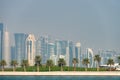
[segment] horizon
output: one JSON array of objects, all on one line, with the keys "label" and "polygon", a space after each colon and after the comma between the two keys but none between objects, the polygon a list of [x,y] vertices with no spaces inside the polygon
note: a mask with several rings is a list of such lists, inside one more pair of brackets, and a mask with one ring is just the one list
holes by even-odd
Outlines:
[{"label": "horizon", "polygon": [[31,33],[35,34],[35,37],[45,35],[50,35],[55,41],[55,39],[66,40],[70,40],[74,42],[81,42],[82,52],[85,52],[86,47],[87,48],[92,48],[95,53],[97,53],[99,49],[106,50],[114,50],[120,53],[120,36],[119,38],[120,30],[120,22],[119,24],[120,18],[120,4],[119,6],[120,1],[116,0],[102,0],[98,1],[94,0],[88,1],[90,0],[74,0],[76,1],[68,0],[64,1],[64,0],[59,1],[51,0],[40,1],[38,0],[18,0],[20,1],[12,0],[1,0],[0,3],[0,15],[1,21],[5,24],[3,25],[9,29],[6,30],[11,33],[12,37],[12,43],[13,41],[13,33]]}]

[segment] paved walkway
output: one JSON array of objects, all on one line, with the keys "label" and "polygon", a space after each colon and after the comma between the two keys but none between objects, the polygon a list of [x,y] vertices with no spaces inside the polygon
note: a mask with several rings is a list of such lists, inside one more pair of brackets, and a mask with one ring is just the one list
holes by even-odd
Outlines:
[{"label": "paved walkway", "polygon": [[120,72],[118,71],[113,71],[99,72],[76,72],[78,71],[74,72],[76,71],[64,72],[65,71],[62,72],[58,71],[56,72],[0,72],[0,76],[6,75],[10,75],[15,76],[13,75],[27,76],[35,75],[38,76],[45,76],[43,75],[48,76],[55,76],[53,75],[60,76],[67,76],[65,75],[72,76],[87,76],[85,75],[90,76],[94,76],[92,75],[99,76],[120,76]]}]

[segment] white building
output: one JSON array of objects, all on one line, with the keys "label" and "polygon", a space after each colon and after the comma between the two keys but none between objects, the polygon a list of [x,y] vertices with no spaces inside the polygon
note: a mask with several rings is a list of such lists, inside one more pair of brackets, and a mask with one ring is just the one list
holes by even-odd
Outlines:
[{"label": "white building", "polygon": [[69,52],[69,47],[66,47],[66,66],[69,66],[69,55],[70,57]]},{"label": "white building", "polygon": [[5,60],[7,65],[6,66],[6,67],[10,67],[10,60],[11,62],[10,57],[10,45],[9,34],[6,29],[3,34],[4,35],[3,38],[3,50],[2,59]]},{"label": "white building", "polygon": [[56,64],[57,66],[57,56],[55,55],[51,55],[50,58],[53,62],[55,66]]},{"label": "white building", "polygon": [[26,40],[26,57],[30,66],[33,66],[34,65],[35,55],[35,38],[33,34],[29,34]]},{"label": "white building", "polygon": [[89,48],[86,49],[87,57],[88,58],[90,62],[88,66],[90,68],[92,68],[94,64],[94,57],[93,50]]},{"label": "white building", "polygon": [[81,45],[79,41],[77,44],[76,42],[75,49],[75,55],[78,60],[78,67],[82,66],[80,65],[82,61],[81,54]]}]

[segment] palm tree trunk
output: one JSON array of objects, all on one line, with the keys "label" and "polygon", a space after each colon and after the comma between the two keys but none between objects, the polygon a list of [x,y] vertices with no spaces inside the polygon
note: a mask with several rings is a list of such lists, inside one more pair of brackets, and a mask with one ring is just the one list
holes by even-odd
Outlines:
[{"label": "palm tree trunk", "polygon": [[50,70],[50,65],[49,67],[49,72]]},{"label": "palm tree trunk", "polygon": [[63,68],[61,64],[61,71],[63,71]]},{"label": "palm tree trunk", "polygon": [[24,72],[26,72],[26,67],[24,65]]},{"label": "palm tree trunk", "polygon": [[99,64],[97,62],[97,71],[99,71]]},{"label": "palm tree trunk", "polygon": [[4,66],[2,66],[2,71],[4,71]]},{"label": "palm tree trunk", "polygon": [[87,66],[89,65],[86,65],[85,71],[87,71]]},{"label": "palm tree trunk", "polygon": [[13,73],[15,71],[15,67],[13,65]]},{"label": "palm tree trunk", "polygon": [[76,65],[74,63],[74,71],[76,71]]},{"label": "palm tree trunk", "polygon": [[111,63],[110,65],[110,72],[111,70]]},{"label": "palm tree trunk", "polygon": [[39,65],[37,63],[37,72],[39,72]]}]

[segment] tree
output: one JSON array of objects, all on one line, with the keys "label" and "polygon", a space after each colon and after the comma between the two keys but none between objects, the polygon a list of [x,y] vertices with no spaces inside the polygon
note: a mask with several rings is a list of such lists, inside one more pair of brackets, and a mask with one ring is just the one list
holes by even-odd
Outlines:
[{"label": "tree", "polygon": [[58,62],[58,66],[61,67],[61,71],[63,71],[63,66],[67,64],[66,63],[64,59],[63,58],[59,58]]},{"label": "tree", "polygon": [[54,65],[53,60],[49,59],[50,60],[47,60],[46,66],[48,66],[49,67],[49,71],[50,71],[50,67],[51,67]]},{"label": "tree", "polygon": [[16,69],[16,67],[18,64],[16,60],[12,60],[11,62],[11,66],[13,66],[13,71],[17,70]]},{"label": "tree", "polygon": [[85,69],[86,72],[87,70],[89,62],[90,63],[88,58],[84,58],[86,59],[83,59],[82,64],[85,65],[86,68]]},{"label": "tree", "polygon": [[97,71],[99,71],[99,69],[101,58],[99,55],[95,55],[94,57],[94,61],[96,61],[97,62],[96,67],[97,67]]},{"label": "tree", "polygon": [[117,57],[118,61],[118,62],[120,66],[120,56]]},{"label": "tree", "polygon": [[74,65],[74,71],[76,71],[76,64],[78,63],[78,59],[77,58],[73,58],[72,62]]},{"label": "tree", "polygon": [[29,66],[28,61],[29,60],[22,60],[21,66],[23,67],[24,71],[26,71],[26,67]]},{"label": "tree", "polygon": [[114,63],[113,59],[108,59],[107,65],[110,65],[110,72],[111,70],[111,65],[114,65]]},{"label": "tree", "polygon": [[3,60],[0,62],[0,66],[2,66],[2,71],[4,71],[4,66],[6,66],[7,65],[5,60]]},{"label": "tree", "polygon": [[41,64],[41,57],[39,56],[35,56],[35,65],[37,66],[37,70],[39,73],[39,67]]}]

